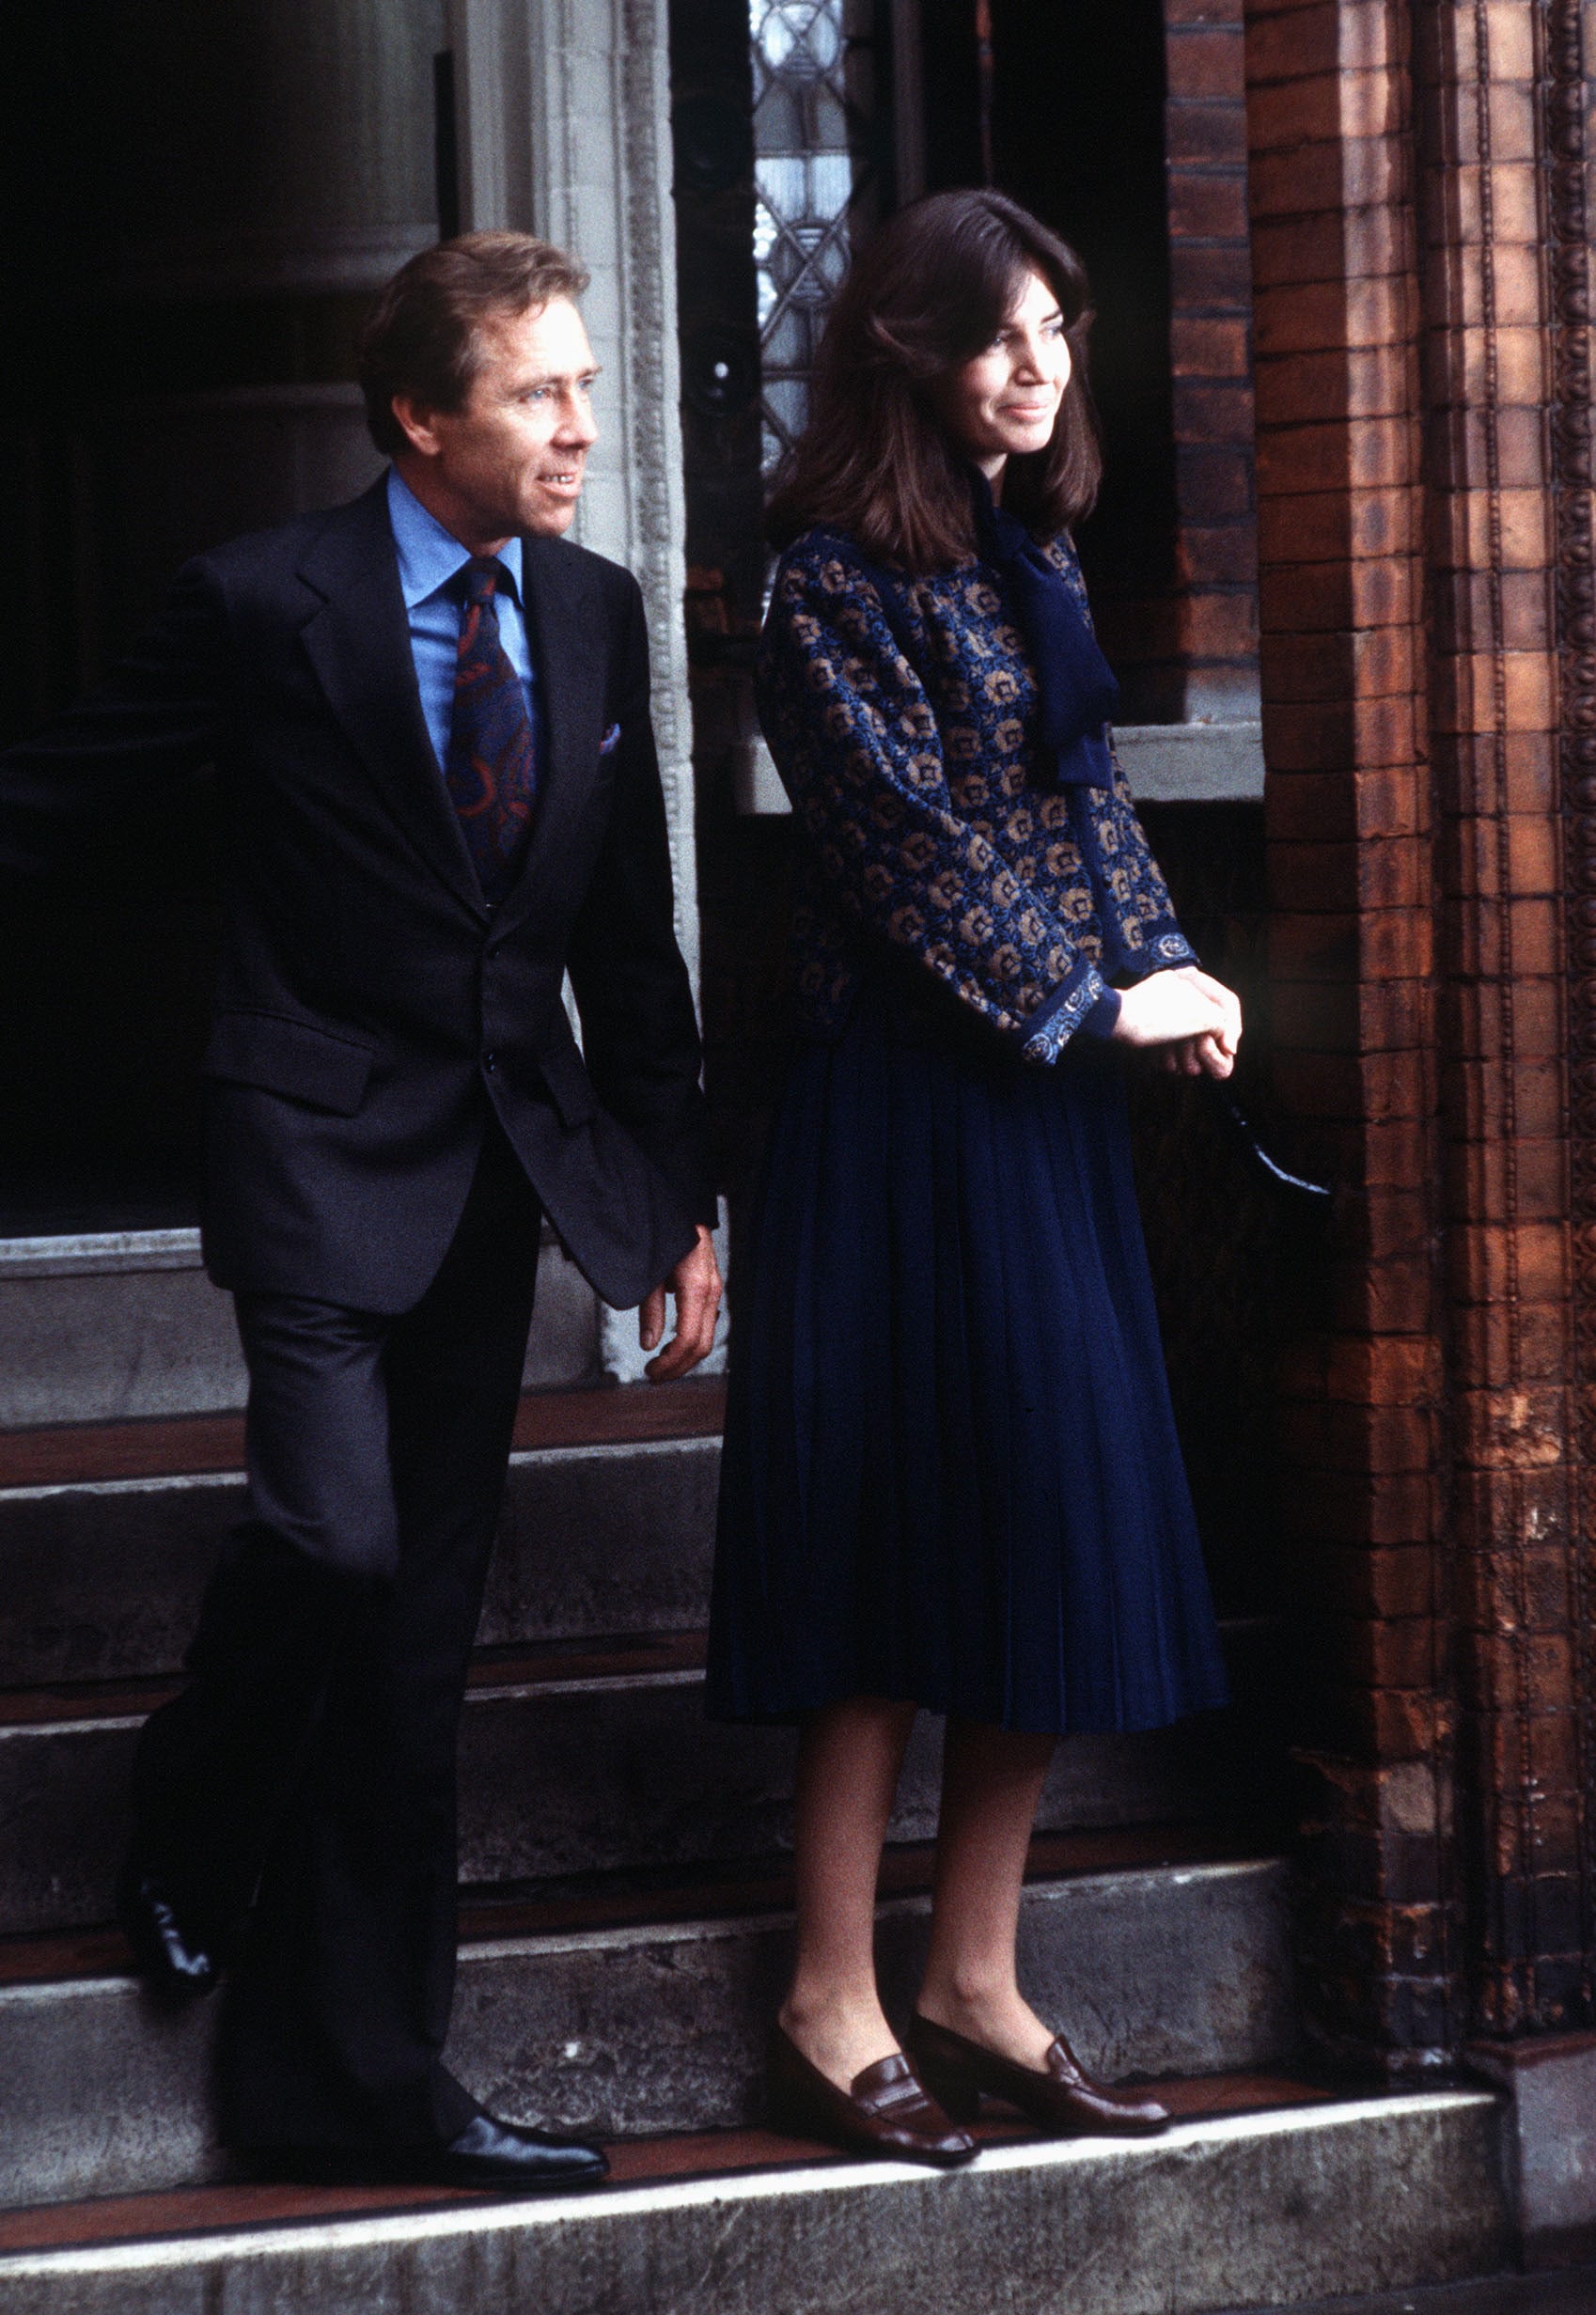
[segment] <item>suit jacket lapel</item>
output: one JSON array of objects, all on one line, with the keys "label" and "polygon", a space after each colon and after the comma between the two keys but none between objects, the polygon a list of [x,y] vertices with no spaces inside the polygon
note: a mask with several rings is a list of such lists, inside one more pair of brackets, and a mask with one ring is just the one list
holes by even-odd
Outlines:
[{"label": "suit jacket lapel", "polygon": [[300,575],[324,599],[302,630],[302,640],[329,704],[385,804],[435,873],[477,915],[486,915],[483,898],[458,819],[440,773],[421,708],[387,507],[385,478],[327,523],[301,562]]},{"label": "suit jacket lapel", "polygon": [[499,930],[525,915],[551,882],[557,881],[569,851],[567,840],[588,798],[597,769],[603,721],[606,662],[597,592],[583,559],[555,540],[527,535],[523,540],[523,576],[526,613],[533,641],[542,723],[537,804],[526,852],[518,874],[498,913]]}]

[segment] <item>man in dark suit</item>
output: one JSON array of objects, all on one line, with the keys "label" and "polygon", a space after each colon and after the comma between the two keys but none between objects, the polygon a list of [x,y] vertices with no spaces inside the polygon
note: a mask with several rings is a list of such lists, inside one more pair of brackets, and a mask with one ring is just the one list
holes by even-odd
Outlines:
[{"label": "man in dark suit", "polygon": [[[119,1887],[121,1918],[147,1978],[166,1994],[205,1991],[230,1965],[218,2079],[224,2139],[271,2170],[559,2187],[603,2175],[600,2151],[488,2117],[442,2065],[455,1962],[454,1742],[509,1452],[544,1212],[602,1297],[640,1306],[644,1348],[660,1343],[670,1288],[677,1333],[649,1370],[659,1381],[683,1374],[710,1349],[718,1300],[693,999],[674,932],[666,826],[649,721],[647,644],[638,588],[626,571],[564,541],[595,432],[577,263],[526,235],[469,235],[413,259],[378,302],[362,352],[368,419],[390,472],[359,501],[206,553],[180,572],[160,622],[100,694],[0,759],[0,874],[30,872],[148,783],[217,765],[229,818],[225,951],[207,1056],[206,1263],[234,1296],[249,1375],[247,1515],[208,1592],[183,1692],[147,1724],[136,1764],[134,1844]],[[580,1052],[561,1001],[568,969],[583,1025]]]}]

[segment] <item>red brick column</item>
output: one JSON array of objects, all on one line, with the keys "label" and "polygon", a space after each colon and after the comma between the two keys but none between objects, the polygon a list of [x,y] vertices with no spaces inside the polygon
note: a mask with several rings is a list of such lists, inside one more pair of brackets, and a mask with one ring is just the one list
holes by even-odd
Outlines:
[{"label": "red brick column", "polygon": [[1251,278],[1246,219],[1247,143],[1243,0],[1165,0],[1170,239],[1171,346],[1177,508],[1175,649],[1183,668],[1186,718],[1249,719],[1256,712],[1258,677],[1256,510],[1252,468]]},{"label": "red brick column", "polygon": [[1570,1296],[1566,1415],[1569,1459],[1568,1607],[1577,1815],[1571,1860],[1578,1874],[1577,1937],[1583,1964],[1567,2000],[1587,2028],[1596,2024],[1596,269],[1590,243],[1596,211],[1590,190],[1591,118],[1596,107],[1596,40],[1581,0],[1541,0],[1536,58],[1545,275],[1547,419],[1557,712],[1555,746],[1562,901],[1560,923],[1568,1161],[1566,1182]]},{"label": "red brick column", "polygon": [[1467,2038],[1567,2034],[1596,2022],[1596,517],[1587,130],[1590,93],[1579,0],[1248,0],[1247,42],[1260,432],[1260,609],[1280,1089],[1338,1165],[1349,1206],[1326,1324],[1295,1347],[1287,1381],[1293,1568],[1301,1575],[1317,1805],[1309,1829],[1304,1931],[1312,2030],[1338,2057],[1406,2075],[1455,2060]]},{"label": "red brick column", "polygon": [[1257,368],[1261,651],[1275,1042],[1280,1096],[1344,1187],[1340,1249],[1322,1326],[1295,1344],[1286,1379],[1291,1559],[1308,1674],[1303,1732],[1317,1788],[1305,1845],[1304,1981],[1310,2031],[1337,2060],[1408,2076],[1444,2066],[1458,2044],[1451,1622],[1442,1523],[1443,1374],[1432,799],[1425,712],[1420,309],[1409,11],[1402,0],[1246,0],[1246,38]]}]

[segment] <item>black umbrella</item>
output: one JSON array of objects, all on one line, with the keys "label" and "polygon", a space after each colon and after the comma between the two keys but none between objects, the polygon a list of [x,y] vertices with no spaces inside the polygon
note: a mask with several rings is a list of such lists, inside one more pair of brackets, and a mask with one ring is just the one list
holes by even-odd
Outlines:
[{"label": "black umbrella", "polygon": [[1289,1170],[1271,1155],[1249,1119],[1231,1093],[1220,1081],[1205,1075],[1203,1082],[1209,1096],[1251,1160],[1274,1184],[1290,1194],[1292,1204],[1307,1199],[1314,1211],[1327,1211],[1335,1195],[1333,1186],[1312,1181]]}]

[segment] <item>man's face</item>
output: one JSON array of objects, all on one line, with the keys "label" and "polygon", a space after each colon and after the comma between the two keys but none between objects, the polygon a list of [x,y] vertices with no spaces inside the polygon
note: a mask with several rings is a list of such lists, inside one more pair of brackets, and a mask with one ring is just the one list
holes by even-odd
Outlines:
[{"label": "man's face", "polygon": [[479,365],[462,407],[454,412],[428,411],[403,396],[395,398],[395,412],[412,445],[397,462],[406,482],[444,526],[475,553],[492,552],[518,532],[558,537],[572,520],[596,428],[589,402],[596,367],[580,313],[570,300],[556,297],[541,307],[489,318],[478,330]]}]

